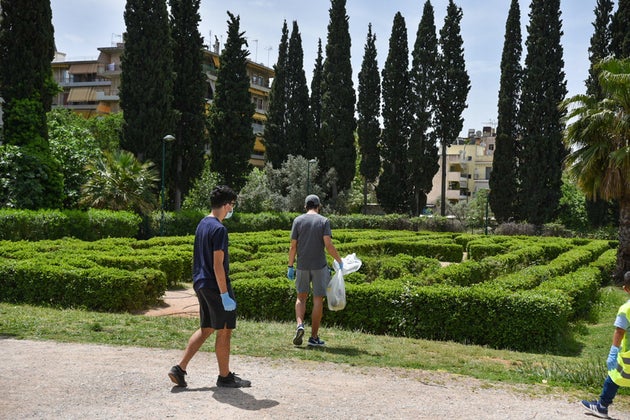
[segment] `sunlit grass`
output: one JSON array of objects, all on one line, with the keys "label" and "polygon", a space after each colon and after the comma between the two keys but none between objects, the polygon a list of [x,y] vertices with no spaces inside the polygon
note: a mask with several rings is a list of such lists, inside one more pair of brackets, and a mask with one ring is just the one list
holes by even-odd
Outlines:
[{"label": "sunlit grass", "polygon": [[[484,380],[515,384],[538,384],[550,389],[558,387],[568,392],[578,392],[584,397],[594,397],[598,394],[605,375],[605,359],[610,345],[613,329],[612,325],[618,307],[629,297],[617,288],[602,289],[602,301],[596,305],[592,323],[574,325],[570,334],[577,349],[564,355],[517,352],[457,343],[374,335],[327,326],[322,327],[321,335],[327,342],[327,347],[319,349],[292,346],[291,342],[294,331],[294,322],[254,322],[240,319],[233,335],[232,354],[274,358],[331,362],[359,366],[375,366],[450,372]],[[73,309],[58,309],[16,304],[0,303],[0,335],[22,339],[45,340],[172,349],[183,349],[190,335],[198,326],[197,318],[171,317],[152,317],[128,314],[99,313]],[[630,406],[630,393],[622,388],[616,403],[620,406]],[[213,340],[209,340],[201,351],[213,351]]]}]

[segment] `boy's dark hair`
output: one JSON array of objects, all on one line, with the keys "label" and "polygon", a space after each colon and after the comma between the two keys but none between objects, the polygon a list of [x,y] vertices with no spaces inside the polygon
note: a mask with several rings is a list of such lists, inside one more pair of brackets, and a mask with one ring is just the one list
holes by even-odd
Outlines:
[{"label": "boy's dark hair", "polygon": [[228,203],[235,201],[237,198],[237,194],[229,187],[225,185],[221,185],[214,188],[211,193],[210,198],[211,207],[214,209],[219,208]]}]

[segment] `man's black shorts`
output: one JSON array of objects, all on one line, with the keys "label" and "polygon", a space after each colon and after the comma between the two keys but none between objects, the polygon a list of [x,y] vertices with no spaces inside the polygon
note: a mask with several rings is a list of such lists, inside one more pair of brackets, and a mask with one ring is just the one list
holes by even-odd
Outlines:
[{"label": "man's black shorts", "polygon": [[225,311],[219,292],[208,288],[200,288],[196,293],[199,301],[200,327],[202,328],[225,329],[223,328],[232,329],[236,328],[236,311]]}]

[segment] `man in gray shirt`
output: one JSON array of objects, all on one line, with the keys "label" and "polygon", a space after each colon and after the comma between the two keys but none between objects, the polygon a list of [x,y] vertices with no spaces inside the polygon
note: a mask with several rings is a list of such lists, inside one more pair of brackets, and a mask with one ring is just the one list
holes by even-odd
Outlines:
[{"label": "man in gray shirt", "polygon": [[[306,213],[295,218],[292,225],[291,238],[289,253],[287,277],[296,281],[297,298],[295,308],[297,327],[293,342],[296,346],[301,345],[304,332],[304,321],[306,306],[311,283],[313,288],[313,306],[311,316],[311,336],[308,341],[308,346],[317,347],[325,346],[325,342],[320,339],[318,333],[323,312],[323,301],[330,278],[325,252],[326,251],[338,262],[341,270],[344,265],[332,241],[332,235],[329,219],[319,214],[321,206],[318,196],[311,194],[306,197],[305,202]],[[297,257],[297,271],[293,268]]]}]

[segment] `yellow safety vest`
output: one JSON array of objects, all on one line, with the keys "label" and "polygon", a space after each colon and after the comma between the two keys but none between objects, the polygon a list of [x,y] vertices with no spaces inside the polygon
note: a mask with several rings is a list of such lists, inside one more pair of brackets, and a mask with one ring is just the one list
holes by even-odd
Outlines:
[{"label": "yellow safety vest", "polygon": [[[628,334],[625,334],[620,346],[620,351],[617,358],[617,364],[616,368],[609,370],[608,373],[613,382],[619,386],[630,387],[630,350],[628,347]],[[625,312],[626,318],[630,320],[630,300],[619,308],[618,314]]]}]

